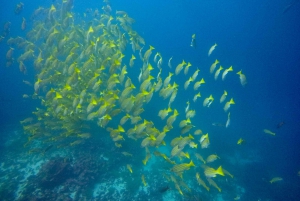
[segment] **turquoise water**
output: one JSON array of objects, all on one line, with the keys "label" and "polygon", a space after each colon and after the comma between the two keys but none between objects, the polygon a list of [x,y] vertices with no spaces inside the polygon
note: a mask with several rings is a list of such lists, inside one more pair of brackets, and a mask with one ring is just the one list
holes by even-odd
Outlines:
[{"label": "turquoise water", "polygon": [[[172,104],[172,109],[178,109],[179,115],[164,139],[166,146],[150,146],[151,157],[145,166],[142,162],[146,154],[141,145],[143,138],[136,140],[130,139],[125,133],[121,148],[116,147],[107,130],[98,126],[96,121],[84,121],[90,128],[80,132],[89,132],[91,137],[78,145],[71,146],[74,138],[67,138],[60,141],[46,141],[50,136],[32,141],[29,146],[24,146],[28,141],[28,134],[25,134],[20,121],[32,116],[32,112],[42,107],[40,99],[22,98],[23,94],[33,95],[34,88],[23,83],[24,79],[33,84],[37,81],[36,72],[32,61],[27,63],[27,75],[21,74],[17,58],[24,51],[18,48],[13,52],[14,62],[10,67],[5,67],[7,61],[5,57],[9,47],[6,42],[10,37],[25,36],[35,23],[29,17],[38,6],[49,8],[53,3],[58,9],[61,2],[48,0],[42,4],[38,1],[23,1],[24,9],[19,15],[13,14],[17,1],[4,2],[1,8],[1,23],[11,22],[10,31],[0,44],[1,56],[0,80],[1,148],[0,198],[4,200],[193,200],[298,200],[300,183],[299,146],[299,70],[300,54],[299,22],[300,17],[298,12],[300,5],[299,1],[253,1],[249,2],[223,1],[121,1],[110,1],[111,13],[116,19],[116,10],[124,10],[136,21],[131,27],[146,40],[143,53],[151,46],[155,47],[149,60],[154,67],[153,74],[155,79],[159,71],[153,57],[157,52],[161,53],[163,60],[161,76],[163,80],[184,60],[192,64],[187,75],[182,72],[178,75],[173,75],[171,83],[175,82],[179,85],[177,97]],[[196,111],[195,117],[191,119],[193,125],[202,130],[204,134],[209,133],[210,143],[208,149],[201,149],[199,141],[200,136],[194,135],[198,148],[194,149],[187,146],[184,151],[190,153],[191,159],[170,158],[178,164],[188,163],[193,160],[196,166],[184,172],[183,179],[175,175],[177,182],[184,182],[188,187],[181,183],[182,196],[176,188],[175,182],[169,181],[173,164],[168,163],[161,157],[153,155],[156,150],[169,156],[172,149],[170,145],[171,140],[180,135],[179,122],[185,118],[186,101],[190,101],[190,108]],[[75,19],[74,23],[81,24],[87,30],[93,19],[93,13],[97,7],[102,15],[101,8],[107,4],[97,1],[87,2],[76,0],[72,9]],[[155,92],[151,101],[143,106],[142,118],[152,122],[161,132],[167,121],[162,121],[157,115],[160,110],[168,107],[169,98],[164,100]],[[199,153],[205,158],[211,154],[216,154],[221,158],[209,165],[215,169],[220,165],[234,176],[217,176],[214,180],[221,189],[220,193],[214,186],[210,186],[205,178],[203,163],[195,158],[195,153]],[[140,84],[138,79],[143,63],[137,51],[133,53],[129,43],[124,52],[123,63],[127,65],[128,75],[138,90]],[[204,78],[206,82],[198,89],[202,96],[195,103],[192,99],[195,94],[192,82],[187,91],[182,86],[198,67],[200,71],[197,79]],[[214,80],[214,74],[209,74],[209,68],[216,58],[225,69],[233,65],[234,72],[229,72],[225,80]],[[229,108],[231,124],[226,128],[227,114],[223,110],[224,104],[220,104],[219,100],[224,90],[228,91],[227,102],[232,97],[236,103]],[[198,184],[195,176],[198,171],[209,188],[210,192]],[[203,107],[203,100],[211,94],[216,98],[210,107]],[[120,120],[124,113],[113,118],[107,127],[117,128]],[[247,84],[242,86],[237,73],[240,69],[247,77]],[[21,30],[22,16],[28,20],[25,32]],[[196,49],[190,46],[192,34],[196,34]],[[136,56],[134,67],[130,68],[129,63],[132,53]],[[208,58],[208,51],[214,43],[219,44]],[[271,184],[269,180],[279,176],[282,180]],[[123,127],[127,132],[132,126],[128,121]],[[264,133],[264,129],[276,132],[275,136]],[[168,61],[172,56],[172,68],[168,68]],[[60,131],[54,130],[50,135],[58,136]],[[143,174],[148,186],[144,186],[141,178]],[[245,142],[241,145],[236,144],[241,137]],[[133,174],[127,168],[127,163],[132,166]],[[125,156],[122,152],[130,152],[133,156]],[[35,45],[40,45],[46,42],[42,40]],[[281,122],[285,122],[281,127],[277,128]],[[114,18],[113,23],[118,23]]]}]

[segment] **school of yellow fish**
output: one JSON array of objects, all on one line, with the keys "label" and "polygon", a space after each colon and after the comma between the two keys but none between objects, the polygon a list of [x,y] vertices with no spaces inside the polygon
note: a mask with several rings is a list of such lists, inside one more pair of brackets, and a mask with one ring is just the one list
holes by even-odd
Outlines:
[{"label": "school of yellow fish", "polygon": [[[215,165],[219,158],[215,153],[204,157],[201,152],[202,149],[210,148],[210,134],[202,131],[192,119],[197,115],[196,109],[191,109],[190,106],[196,108],[195,102],[203,101],[203,107],[209,107],[214,104],[215,96],[220,96],[219,104],[224,104],[223,108],[227,118],[226,127],[230,126],[230,108],[236,104],[232,97],[226,98],[230,94],[227,90],[222,94],[210,94],[201,101],[200,88],[205,87],[206,79],[197,77],[201,70],[210,71],[216,81],[223,69],[222,80],[233,71],[233,67],[223,68],[217,58],[208,69],[200,69],[179,57],[183,61],[177,64],[172,62],[173,57],[169,58],[166,66],[163,62],[164,58],[153,46],[146,44],[145,40],[131,27],[135,20],[123,11],[118,11],[114,15],[105,9],[99,17],[94,17],[91,23],[87,23],[83,20],[75,19],[76,14],[71,12],[73,5],[71,0],[64,0],[61,5],[53,5],[49,8],[38,8],[33,15],[33,26],[27,33],[26,38],[18,37],[8,39],[7,43],[10,47],[6,55],[7,62],[11,61],[13,57],[14,47],[24,51],[17,59],[21,73],[27,73],[27,69],[33,66],[36,76],[33,94],[23,94],[24,98],[40,99],[42,107],[33,112],[34,116],[21,121],[28,140],[24,147],[28,148],[36,141],[41,141],[59,148],[68,148],[81,144],[97,135],[109,136],[115,145],[124,156],[134,157],[134,154],[123,149],[122,144],[127,143],[145,150],[145,159],[140,162],[145,165],[154,156],[159,160],[170,165],[170,171],[162,176],[168,181],[183,195],[185,191],[192,191],[184,181],[188,179],[193,179],[206,190],[210,191],[210,186],[214,187],[221,193],[221,189],[213,179],[218,176],[234,177],[219,164]],[[145,105],[150,103],[153,96],[161,97],[161,105],[155,105],[160,108],[157,114],[166,125],[159,129],[151,120],[145,117]],[[178,92],[186,90],[192,91],[194,95],[186,98],[185,108],[172,108]],[[201,167],[192,178],[184,178],[184,173],[196,167]],[[104,128],[102,133],[89,132],[91,123]],[[247,83],[246,78],[240,69],[236,76],[243,86]],[[142,174],[140,183],[145,186],[152,184],[147,180],[148,175]],[[131,164],[126,164],[129,175],[139,171]],[[171,147],[169,153],[163,153],[160,149],[161,145]],[[217,47],[215,43],[208,51],[208,56],[212,58],[213,52]],[[180,86],[175,81],[175,77],[180,80],[186,80],[184,86]],[[22,24],[22,30],[28,30],[25,17]],[[191,46],[195,46],[196,37],[194,33]],[[174,136],[171,141],[165,139],[167,135]],[[241,138],[237,144],[244,143]],[[195,103],[189,103],[190,98]],[[29,149],[29,153],[35,152]],[[23,81],[29,85],[28,81]]]}]

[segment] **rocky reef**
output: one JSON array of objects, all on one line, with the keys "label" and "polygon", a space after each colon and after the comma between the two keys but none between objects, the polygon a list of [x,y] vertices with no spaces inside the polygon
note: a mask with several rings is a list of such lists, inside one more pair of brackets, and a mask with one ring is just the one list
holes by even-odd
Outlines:
[{"label": "rocky reef", "polygon": [[28,178],[27,184],[24,188],[21,195],[18,200],[22,201],[35,200],[35,201],[42,200],[56,201],[59,200],[84,200],[91,196],[91,192],[89,190],[95,183],[95,182],[99,180],[102,170],[105,170],[106,163],[85,154],[82,154],[77,158],[72,159],[64,157],[53,157],[43,164],[38,174],[32,176]]}]

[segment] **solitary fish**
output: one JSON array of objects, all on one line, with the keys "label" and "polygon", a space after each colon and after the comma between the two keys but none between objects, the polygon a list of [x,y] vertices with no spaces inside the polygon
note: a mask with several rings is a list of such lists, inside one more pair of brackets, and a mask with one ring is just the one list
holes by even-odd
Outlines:
[{"label": "solitary fish", "polygon": [[42,154],[43,155],[54,146],[52,145],[50,145],[46,148],[45,149]]},{"label": "solitary fish", "polygon": [[171,188],[168,186],[164,187],[161,187],[159,190],[160,193],[163,193],[169,190]]},{"label": "solitary fish", "polygon": [[22,24],[21,25],[21,29],[24,30],[26,29],[26,20],[23,16]]},{"label": "solitary fish", "polygon": [[262,130],[264,131],[264,133],[272,135],[276,136],[274,135],[277,134],[267,129]]},{"label": "solitary fish", "polygon": [[275,177],[271,179],[270,182],[271,184],[275,182],[281,181],[284,180],[280,177]]},{"label": "solitary fish", "polygon": [[239,75],[240,81],[242,86],[245,86],[247,83],[246,77],[243,73],[242,75],[242,70],[237,73]]},{"label": "solitary fish", "polygon": [[278,129],[284,125],[286,123],[283,121],[279,123],[278,122],[277,127]]},{"label": "solitary fish", "polygon": [[283,13],[284,14],[285,13],[298,2],[299,2],[299,0],[295,0],[293,1],[288,5],[284,8]]},{"label": "solitary fish", "polygon": [[238,145],[240,145],[244,143],[245,142],[244,139],[240,138],[237,142]]},{"label": "solitary fish", "polygon": [[196,36],[194,33],[192,36],[192,40],[190,45],[191,47],[196,48]]},{"label": "solitary fish", "polygon": [[208,56],[210,56],[212,52],[213,52],[217,45],[216,43],[212,46],[211,46],[210,50],[209,48]]},{"label": "solitary fish", "polygon": [[213,126],[222,127],[224,127],[224,124],[220,123],[212,123]]}]

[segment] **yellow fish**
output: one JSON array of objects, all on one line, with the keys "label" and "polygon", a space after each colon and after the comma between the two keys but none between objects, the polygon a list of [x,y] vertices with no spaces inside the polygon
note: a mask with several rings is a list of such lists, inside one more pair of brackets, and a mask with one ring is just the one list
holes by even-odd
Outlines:
[{"label": "yellow fish", "polygon": [[240,145],[244,143],[244,139],[240,138],[237,142],[238,145]]},{"label": "yellow fish", "polygon": [[145,53],[143,58],[144,62],[148,62],[150,55],[152,54],[152,50],[156,49],[154,47],[150,45],[150,47]]},{"label": "yellow fish", "polygon": [[176,165],[171,169],[171,171],[176,173],[178,172],[182,172],[186,170],[189,170],[191,166],[195,166],[192,160],[191,159],[190,163],[184,163]]},{"label": "yellow fish", "polygon": [[198,144],[197,144],[194,142],[190,142],[189,145],[191,148],[196,148],[197,149]]},{"label": "yellow fish", "polygon": [[196,129],[198,130],[194,131],[194,135],[199,135],[203,134],[202,130],[200,129]]},{"label": "yellow fish", "polygon": [[209,177],[207,177],[207,181],[208,181],[210,185],[214,186],[219,192],[221,192],[221,188]]},{"label": "yellow fish", "polygon": [[217,45],[216,43],[212,46],[211,47],[208,52],[208,56],[212,55],[211,54],[215,49]]},{"label": "yellow fish", "polygon": [[174,114],[170,116],[167,120],[167,124],[169,128],[171,128],[173,123],[176,119],[176,118],[179,114],[177,110],[175,109],[173,113]]},{"label": "yellow fish", "polygon": [[142,174],[141,179],[142,181],[144,186],[147,186],[147,184],[145,180],[145,176],[143,175]]},{"label": "yellow fish", "polygon": [[177,144],[176,147],[175,145],[171,151],[171,157],[177,156],[181,151],[183,148],[178,146]]},{"label": "yellow fish", "polygon": [[170,68],[172,68],[172,64],[171,63],[172,57],[171,57],[168,62],[169,69]]},{"label": "yellow fish", "polygon": [[230,123],[230,113],[229,111],[228,116],[225,127],[227,127],[225,128],[229,127]]},{"label": "yellow fish", "polygon": [[197,68],[197,71],[196,69],[192,76],[192,79],[195,80],[196,80],[197,77],[200,70]]},{"label": "yellow fish", "polygon": [[275,177],[273,178],[269,181],[271,184],[275,182],[281,181],[284,180],[280,177]]},{"label": "yellow fish", "polygon": [[178,75],[181,71],[183,68],[185,64],[186,66],[186,63],[183,59],[182,63],[178,64],[175,70],[175,74]]},{"label": "yellow fish", "polygon": [[233,71],[233,67],[231,66],[227,69],[225,69],[222,75],[222,79],[224,82],[226,75],[227,75],[229,71]]},{"label": "yellow fish", "polygon": [[201,160],[205,165],[206,162],[203,158],[199,153],[195,153],[196,158],[199,160]]},{"label": "yellow fish", "polygon": [[190,62],[189,61],[184,70],[184,72],[185,76],[187,74],[190,67],[192,66]]},{"label": "yellow fish", "polygon": [[125,156],[133,157],[132,156],[132,154],[127,152],[120,152]]},{"label": "yellow fish", "polygon": [[222,168],[225,175],[227,175],[231,177],[232,179],[234,177],[231,173],[223,168]]},{"label": "yellow fish", "polygon": [[220,62],[216,59],[214,63],[211,65],[210,69],[210,73],[213,73],[216,67],[216,65]]},{"label": "yellow fish", "polygon": [[206,81],[202,78],[200,81],[196,82],[195,82],[194,86],[194,90],[197,90],[201,85],[202,84],[206,83],[204,82]]},{"label": "yellow fish", "polygon": [[225,89],[224,92],[220,99],[220,103],[221,103],[226,99],[227,95],[227,91]]},{"label": "yellow fish", "polygon": [[187,120],[182,120],[179,125],[180,129],[181,128],[191,123],[190,119],[188,117]]},{"label": "yellow fish", "polygon": [[158,56],[161,57],[160,53],[158,52],[157,52],[154,57],[154,62],[157,63],[157,60]]},{"label": "yellow fish", "polygon": [[196,48],[196,36],[194,33],[192,36],[192,40],[190,45],[191,47]]},{"label": "yellow fish", "polygon": [[158,116],[161,117],[162,120],[166,118],[171,111],[172,113],[172,109],[169,107],[166,109],[160,110]]},{"label": "yellow fish", "polygon": [[196,173],[196,177],[198,184],[202,186],[208,191],[209,191],[209,188],[205,183],[200,177],[200,174],[198,173]]},{"label": "yellow fish", "polygon": [[277,134],[267,129],[264,129],[263,132],[267,134],[274,135],[275,136]]},{"label": "yellow fish", "polygon": [[237,73],[239,75],[240,81],[243,87],[244,86],[247,84],[246,76],[243,74],[242,75],[242,70]]},{"label": "yellow fish", "polygon": [[219,168],[215,170],[215,169],[208,167],[205,169],[204,173],[206,176],[207,177],[216,177],[216,175],[218,175],[225,176],[225,175],[222,169],[222,166],[219,166]]},{"label": "yellow fish", "polygon": [[185,83],[184,86],[185,91],[188,87],[191,81],[192,83],[193,80],[191,76]]},{"label": "yellow fish", "polygon": [[21,25],[21,29],[24,30],[26,29],[26,20],[23,16],[22,24]]},{"label": "yellow fish", "polygon": [[169,75],[165,78],[163,86],[166,87],[168,86],[171,80],[171,78],[173,75],[174,74],[169,72]]},{"label": "yellow fish", "polygon": [[216,81],[218,77],[220,73],[220,72],[223,68],[221,65],[218,70],[215,72],[214,78]]},{"label": "yellow fish", "polygon": [[179,137],[174,138],[171,142],[171,146],[173,147],[177,145],[178,145],[182,138],[183,140],[183,137],[181,136]]},{"label": "yellow fish", "polygon": [[144,165],[146,165],[148,161],[151,157],[151,154],[148,148],[146,147],[145,146],[146,155],[144,160],[142,161]]},{"label": "yellow fish", "polygon": [[206,160],[207,163],[210,163],[218,159],[220,157],[214,154],[212,154],[208,156]]},{"label": "yellow fish", "polygon": [[205,98],[205,100],[203,102],[203,106],[205,107],[209,107],[210,106],[214,99],[212,95],[208,96],[210,97]]},{"label": "yellow fish", "polygon": [[126,165],[127,169],[131,172],[129,173],[133,173],[132,168],[133,167],[129,164]]},{"label": "yellow fish", "polygon": [[210,144],[208,133],[206,134],[201,136],[200,140],[201,148],[203,149],[204,148],[208,148],[208,147]]},{"label": "yellow fish", "polygon": [[227,112],[230,107],[230,105],[235,104],[234,100],[233,99],[232,97],[230,100],[231,101],[226,102],[225,106],[224,107],[224,111]]},{"label": "yellow fish", "polygon": [[130,67],[133,67],[134,63],[134,61],[136,58],[133,54],[130,60],[130,65],[129,63]]}]

